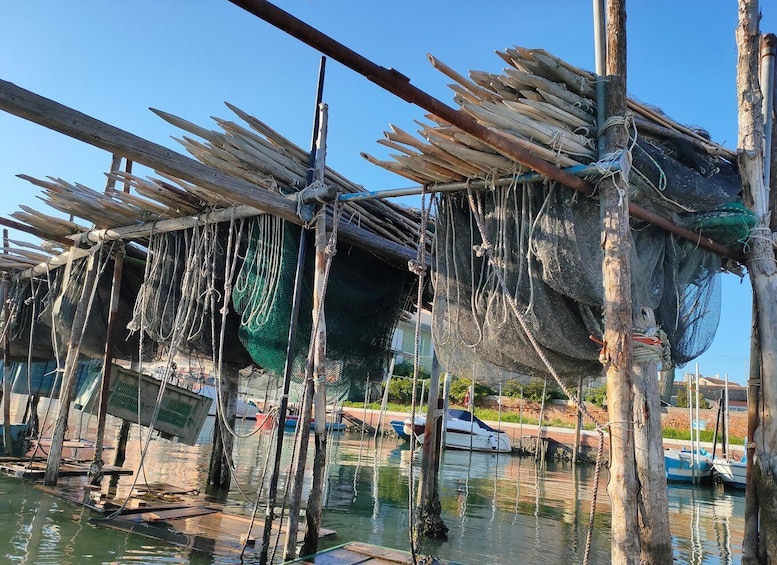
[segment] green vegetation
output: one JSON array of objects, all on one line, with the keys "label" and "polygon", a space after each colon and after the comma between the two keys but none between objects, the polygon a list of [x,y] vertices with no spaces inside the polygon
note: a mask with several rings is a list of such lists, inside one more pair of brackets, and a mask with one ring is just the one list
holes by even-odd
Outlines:
[{"label": "green vegetation", "polygon": [[600,408],[604,408],[606,401],[606,386],[602,386],[598,387],[591,387],[587,389],[584,395],[584,400],[593,404]]},{"label": "green vegetation", "polygon": [[[679,407],[685,408],[689,407],[689,404],[687,391],[685,388],[681,388],[678,390],[677,397],[676,406]],[[710,408],[710,404],[704,397],[700,392],[699,397],[699,409],[706,409]],[[695,405],[695,399],[694,402]]]}]

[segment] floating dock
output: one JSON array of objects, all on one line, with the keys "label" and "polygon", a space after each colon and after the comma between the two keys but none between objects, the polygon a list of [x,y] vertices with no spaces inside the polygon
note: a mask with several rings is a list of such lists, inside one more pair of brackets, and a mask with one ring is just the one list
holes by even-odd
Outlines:
[{"label": "floating dock", "polygon": [[[351,542],[319,552],[314,556],[304,557],[287,563],[295,563],[311,565],[380,565],[403,564],[413,565],[412,553],[359,542]],[[453,563],[441,561],[434,557],[417,555],[416,562],[425,565],[454,565]]]}]

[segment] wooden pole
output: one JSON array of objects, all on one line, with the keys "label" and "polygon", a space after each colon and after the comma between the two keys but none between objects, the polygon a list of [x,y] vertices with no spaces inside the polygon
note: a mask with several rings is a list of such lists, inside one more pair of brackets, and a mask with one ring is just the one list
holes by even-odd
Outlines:
[{"label": "wooden pole", "polygon": [[[629,202],[628,169],[619,174],[603,179],[599,186],[603,225],[602,238],[603,262],[604,304],[603,312],[605,324],[602,355],[607,383],[610,447],[610,479],[607,490],[612,503],[611,561],[615,564],[638,565],[640,561],[640,546],[637,501],[637,488],[632,421],[631,383],[632,352],[631,269],[630,264],[631,242],[629,222]],[[606,115],[608,120],[626,117],[626,21],[625,0],[607,0],[607,17]],[[614,125],[605,131],[603,137],[605,153],[626,150],[628,143],[628,134],[625,125]]]},{"label": "wooden pole", "polygon": [[[574,466],[577,461],[580,453],[580,449],[582,425],[582,410],[577,410],[575,426],[575,434],[571,459]],[[577,389],[577,406],[582,406],[583,398],[583,379],[581,376]]]},{"label": "wooden pole", "polygon": [[[777,456],[777,423],[773,415],[777,407],[777,280],[777,265],[769,227],[771,223],[768,190],[764,177],[763,128],[762,98],[759,80],[759,13],[757,0],[739,0],[739,21],[736,32],[738,50],[737,81],[739,127],[737,156],[746,204],[755,214],[758,223],[751,231],[747,264],[754,295],[754,311],[758,350],[754,352],[759,364],[757,373],[751,373],[751,389],[760,380],[760,421],[756,423],[748,445],[748,480],[746,491],[746,537],[747,547],[743,548],[743,563],[777,561],[777,492],[775,488]],[[770,41],[762,46],[774,56],[775,41],[773,35]],[[751,505],[757,499],[757,511]],[[751,396],[748,403],[753,403],[757,400]]]},{"label": "wooden pole", "polygon": [[[321,527],[323,503],[323,491],[326,468],[327,431],[326,424],[326,382],[327,372],[326,357],[327,337],[325,313],[323,306],[326,292],[327,236],[326,222],[323,214],[319,214],[315,228],[315,245],[316,253],[313,304],[314,321],[319,318],[314,339],[313,375],[315,422],[315,448],[313,464],[313,480],[307,503],[306,522],[307,526],[302,548],[302,555],[311,555],[317,553],[319,532]],[[316,177],[320,182],[324,180],[328,117],[326,104],[321,104],[321,127],[318,137],[316,168]],[[390,365],[390,373],[393,369],[393,359]]]},{"label": "wooden pole", "polygon": [[[296,202],[268,190],[258,189],[256,185],[235,177],[101,121],[19,87],[7,81],[0,80],[0,109],[71,137],[113,153],[117,153],[153,169],[191,183],[236,203],[247,205],[275,215],[298,225],[303,224],[296,212]],[[339,236],[343,241],[372,252],[393,264],[406,268],[408,260],[415,258],[415,250],[375,235],[354,223],[344,223],[338,229]]]},{"label": "wooden pole", "polygon": [[[9,280],[8,273],[3,270],[2,277],[2,302],[4,327],[2,328],[3,332],[3,377],[2,398],[3,420],[3,442],[5,455],[11,455],[13,446],[11,431],[10,406],[11,396],[11,389],[9,363],[10,331],[9,285]],[[8,229],[3,229],[3,237],[4,253],[8,254]]]},{"label": "wooden pole", "polygon": [[231,481],[230,463],[232,458],[234,439],[230,431],[235,427],[239,377],[239,366],[232,363],[222,363],[222,373],[217,376],[217,384],[219,388],[217,397],[216,418],[211,456],[209,465],[208,484],[210,489],[225,492],[229,489]]},{"label": "wooden pole", "polygon": [[439,394],[439,388],[440,366],[435,352],[432,359],[432,367],[429,387],[424,439],[422,451],[421,472],[419,480],[419,501],[417,511],[416,529],[419,537],[434,539],[446,540],[448,529],[441,516],[441,506],[438,482],[442,429],[445,415],[441,413]]},{"label": "wooden pole", "polygon": [[[672,562],[672,544],[669,520],[667,490],[661,420],[661,403],[658,384],[658,366],[663,352],[659,350],[648,350],[641,355],[634,357],[633,372],[634,443],[637,475],[639,482],[638,499],[641,552],[641,563],[647,565],[661,565]],[[657,329],[653,312],[650,308],[642,308],[639,316],[635,317],[635,330],[646,336],[656,335]]]},{"label": "wooden pole", "polygon": [[111,377],[114,355],[114,339],[116,320],[118,312],[123,269],[124,249],[122,244],[119,249],[114,255],[114,266],[109,314],[107,325],[106,343],[104,351],[98,412],[98,420],[93,461],[89,471],[91,485],[100,485],[103,475],[102,471],[103,463],[102,457],[108,402],[110,394]]},{"label": "wooden pole", "polygon": [[93,253],[87,260],[86,273],[79,301],[72,322],[67,354],[62,380],[57,416],[54,427],[44,480],[45,486],[56,486],[64,440],[67,428],[71,400],[78,370],[81,339],[87,320],[91,291],[96,281],[97,275],[96,257]]}]

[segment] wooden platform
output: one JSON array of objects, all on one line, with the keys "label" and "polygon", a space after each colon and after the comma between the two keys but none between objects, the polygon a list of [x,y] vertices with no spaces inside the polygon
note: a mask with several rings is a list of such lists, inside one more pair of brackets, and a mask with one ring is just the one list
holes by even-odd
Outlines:
[{"label": "wooden platform", "polygon": [[[46,471],[46,461],[41,459],[35,459],[31,461],[29,458],[9,458],[5,457],[0,463],[0,472],[6,475],[27,479],[39,480],[44,478]],[[90,463],[81,461],[64,461],[60,463],[58,475],[62,477],[87,476],[90,468]],[[104,465],[102,471],[105,476],[124,475],[132,475],[134,471],[109,465]]]},{"label": "wooden platform", "polygon": [[[316,553],[314,557],[304,557],[288,563],[295,563],[313,565],[378,565],[413,564],[412,554],[409,552],[392,549],[359,542],[351,542]],[[416,554],[418,565],[454,565],[447,562],[441,561],[431,556],[425,556]]]},{"label": "wooden platform", "polygon": [[[89,520],[95,524],[152,538],[193,550],[236,558],[242,550],[242,542],[251,532],[246,551],[248,557],[259,553],[264,526],[263,513],[252,523],[247,510],[230,507],[187,488],[163,483],[136,486],[129,498],[109,499],[100,489],[94,490],[83,485],[64,485],[56,487],[36,486],[41,490],[77,505],[85,506],[100,515]],[[273,522],[272,537],[273,544],[281,527],[280,539],[285,540],[285,525],[277,520]],[[322,528],[319,533],[321,538],[335,535],[335,531]],[[303,542],[304,530],[298,534],[298,542]],[[111,516],[120,510],[118,517]],[[304,525],[304,519],[299,522]]]}]

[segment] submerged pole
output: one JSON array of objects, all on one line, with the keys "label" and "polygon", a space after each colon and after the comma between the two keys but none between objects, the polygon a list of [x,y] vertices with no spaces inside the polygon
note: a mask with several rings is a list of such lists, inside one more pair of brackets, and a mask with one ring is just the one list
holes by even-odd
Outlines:
[{"label": "submerged pole", "polygon": [[448,529],[442,518],[438,482],[442,430],[444,415],[440,413],[439,398],[439,388],[440,366],[435,352],[432,359],[432,367],[429,387],[423,446],[422,450],[421,473],[419,481],[419,498],[417,511],[416,529],[419,536],[424,538],[446,540]]}]

